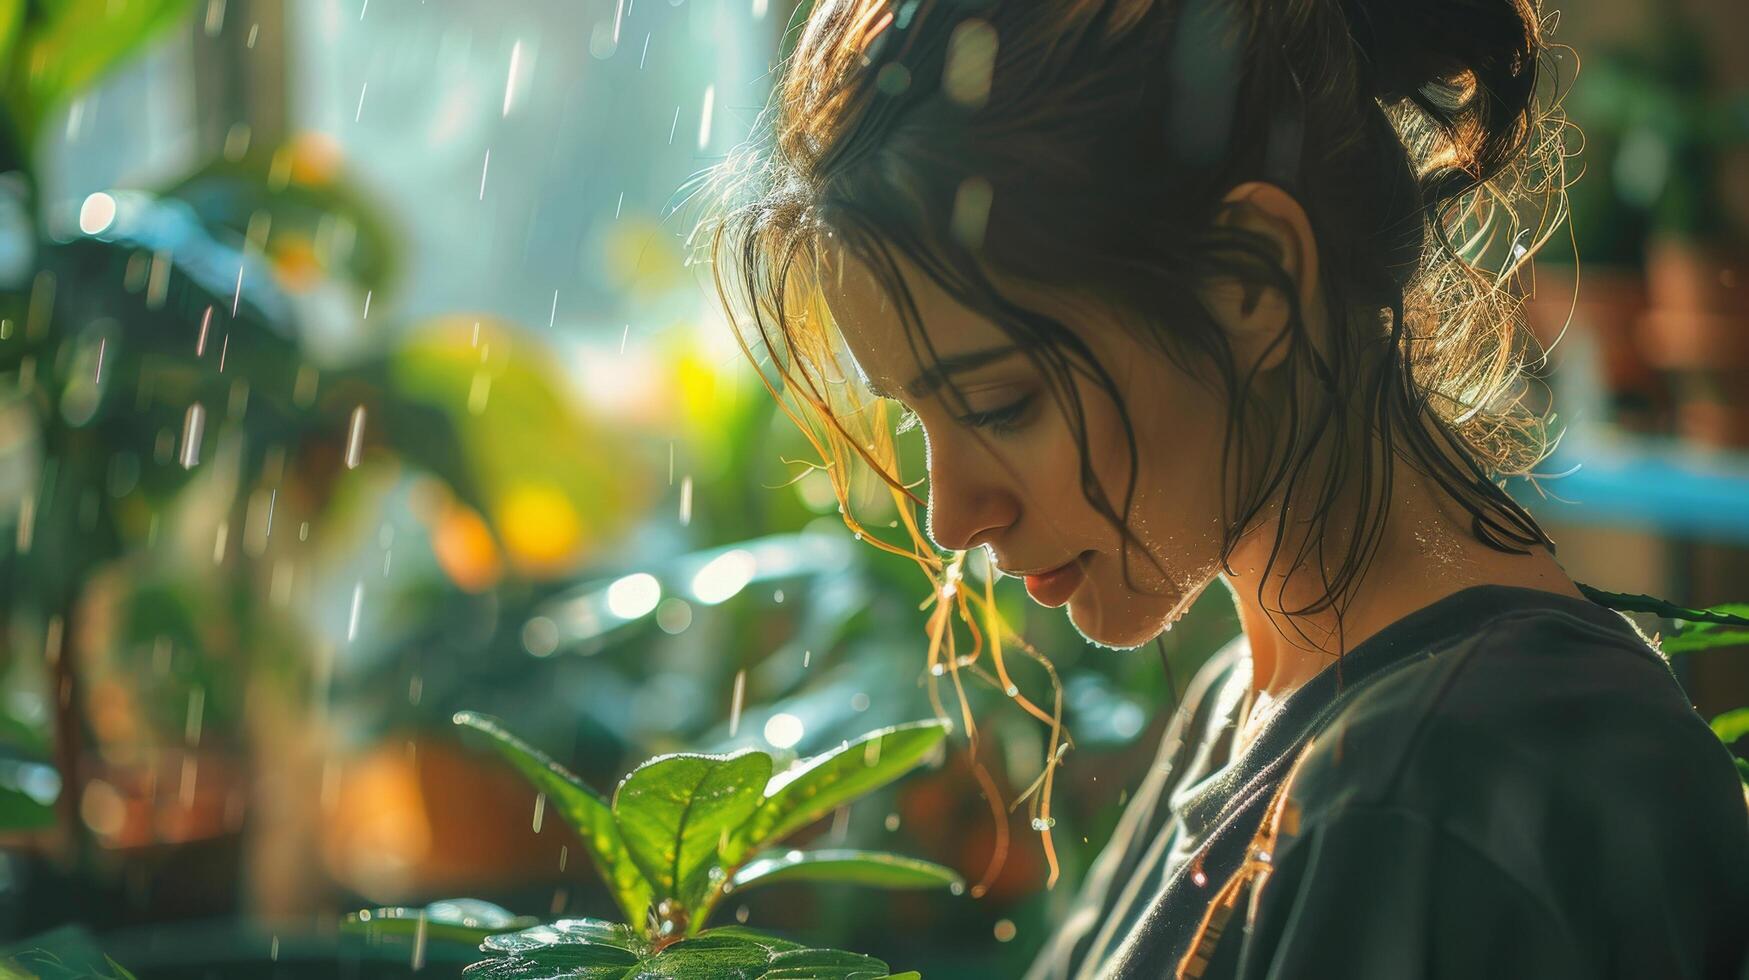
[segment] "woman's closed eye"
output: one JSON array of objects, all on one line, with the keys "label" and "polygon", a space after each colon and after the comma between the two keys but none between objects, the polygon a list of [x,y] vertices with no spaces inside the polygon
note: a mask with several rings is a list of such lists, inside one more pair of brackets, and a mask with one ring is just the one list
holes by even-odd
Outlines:
[{"label": "woman's closed eye", "polygon": [[[985,429],[996,435],[1012,434],[1024,425],[1023,419],[1035,398],[1029,394],[993,408],[971,412],[956,417],[959,422],[970,427]],[[906,408],[894,432],[901,434],[921,425],[921,420],[916,411]]]},{"label": "woman's closed eye", "polygon": [[1028,394],[1009,403],[995,408],[970,413],[959,417],[959,421],[974,428],[983,428],[997,435],[1010,434],[1022,427],[1022,421],[1034,399],[1033,395]]}]

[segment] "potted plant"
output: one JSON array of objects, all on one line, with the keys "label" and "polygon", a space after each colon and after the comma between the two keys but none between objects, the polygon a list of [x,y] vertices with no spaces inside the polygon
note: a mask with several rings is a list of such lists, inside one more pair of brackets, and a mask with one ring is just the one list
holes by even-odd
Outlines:
[{"label": "potted plant", "polygon": [[965,888],[960,875],[938,864],[886,853],[856,850],[778,848],[790,835],[857,798],[890,782],[932,756],[947,736],[947,725],[932,720],[880,729],[774,774],[772,756],[746,749],[725,755],[678,753],[651,758],[621,780],[610,800],[597,795],[557,763],[506,731],[496,719],[461,711],[454,721],[489,735],[495,748],[542,793],[540,805],[551,807],[575,829],[619,907],[623,922],[584,918],[537,924],[486,903],[456,899],[417,909],[370,909],[352,915],[347,926],[371,942],[400,948],[416,964],[431,954],[433,944],[477,943],[484,956],[465,972],[489,980],[535,980],[548,977],[631,974],[649,978],[778,977],[866,980],[890,976],[885,962],[859,954],[815,947],[737,926],[706,928],[713,913],[728,895],[784,881],[839,881],[889,888]]}]

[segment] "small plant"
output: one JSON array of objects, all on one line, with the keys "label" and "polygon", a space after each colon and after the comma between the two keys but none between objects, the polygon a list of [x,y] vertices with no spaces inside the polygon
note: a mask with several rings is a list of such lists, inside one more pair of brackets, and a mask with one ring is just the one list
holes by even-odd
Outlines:
[{"label": "small plant", "polygon": [[577,918],[533,926],[486,902],[444,902],[424,910],[386,909],[357,913],[349,925],[377,937],[414,935],[416,961],[433,939],[477,941],[488,958],[467,968],[467,975],[485,980],[530,980],[563,977],[703,978],[869,980],[890,976],[885,962],[859,954],[809,947],[736,926],[705,929],[714,910],[727,895],[785,880],[841,881],[890,888],[964,887],[960,876],[942,865],[892,854],[849,849],[779,850],[777,844],[810,823],[913,769],[943,743],[948,730],[944,722],[919,722],[878,730],[774,774],[772,756],[752,749],[721,755],[678,753],[651,758],[621,780],[610,800],[601,798],[560,765],[510,733],[494,718],[462,711],[453,720],[490,736],[494,746],[578,832],[626,920],[622,923]]}]

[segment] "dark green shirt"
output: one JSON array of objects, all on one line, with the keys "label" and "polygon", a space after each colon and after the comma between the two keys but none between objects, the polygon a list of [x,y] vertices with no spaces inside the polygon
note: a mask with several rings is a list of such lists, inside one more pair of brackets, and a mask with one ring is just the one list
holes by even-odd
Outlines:
[{"label": "dark green shirt", "polygon": [[1307,740],[1317,736],[1288,796],[1298,812],[1298,832],[1279,841],[1254,907],[1242,903],[1214,949],[1204,977],[1225,980],[1464,978],[1749,978],[1749,805],[1729,753],[1698,715],[1662,657],[1624,615],[1585,600],[1508,586],[1478,586],[1450,595],[1386,627],[1289,695],[1237,758],[1231,754],[1237,710],[1252,680],[1243,637],[1220,650],[1195,676],[1146,777],[1057,931],[1026,978],[1165,978],[1177,967],[1214,894],[1239,867],[1273,793]]}]

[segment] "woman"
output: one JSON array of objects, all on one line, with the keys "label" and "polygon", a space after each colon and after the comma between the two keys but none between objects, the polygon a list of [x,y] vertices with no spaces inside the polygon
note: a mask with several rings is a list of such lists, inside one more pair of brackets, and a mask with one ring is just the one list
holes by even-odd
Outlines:
[{"label": "woman", "polygon": [[978,549],[1096,644],[1128,650],[1159,636],[1217,578],[1230,588],[1244,632],[1196,676],[1144,784],[1029,977],[1716,977],[1749,968],[1749,812],[1731,761],[1646,639],[1621,615],[1589,600],[1557,563],[1550,538],[1495,480],[1531,470],[1548,448],[1543,418],[1523,402],[1521,317],[1507,282],[1554,227],[1518,228],[1527,203],[1561,201],[1559,119],[1537,99],[1543,15],[1521,0],[819,0],[801,30],[759,134],[712,172],[705,233],[719,292],[772,390],[821,450],[851,527],[849,464],[860,458],[907,503],[881,398],[903,403],[928,450],[927,536],[914,553],[949,602],[959,564],[936,554]]}]

